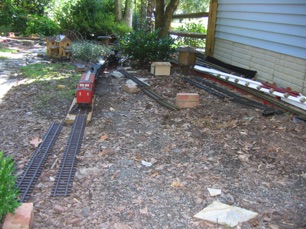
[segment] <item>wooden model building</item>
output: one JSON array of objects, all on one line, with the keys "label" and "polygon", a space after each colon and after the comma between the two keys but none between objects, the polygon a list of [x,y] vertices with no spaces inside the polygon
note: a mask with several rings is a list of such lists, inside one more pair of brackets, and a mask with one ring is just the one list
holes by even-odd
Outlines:
[{"label": "wooden model building", "polygon": [[48,37],[46,38],[47,46],[47,54],[51,57],[55,57],[59,58],[61,57],[70,58],[71,56],[71,45],[72,43],[70,39],[64,35],[59,35],[52,37]]}]

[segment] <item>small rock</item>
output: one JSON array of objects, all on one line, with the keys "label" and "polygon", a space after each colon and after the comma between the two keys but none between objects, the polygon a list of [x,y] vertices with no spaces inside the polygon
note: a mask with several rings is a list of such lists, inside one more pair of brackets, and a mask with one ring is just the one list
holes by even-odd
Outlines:
[{"label": "small rock", "polygon": [[59,213],[63,213],[65,210],[63,207],[59,205],[55,205],[53,208],[54,211]]},{"label": "small rock", "polygon": [[74,218],[72,219],[67,221],[67,224],[72,225],[81,223],[80,222],[80,218]]},{"label": "small rock", "polygon": [[82,213],[84,217],[88,217],[90,214],[90,210],[87,208],[83,208],[82,211]]},{"label": "small rock", "polygon": [[123,74],[118,71],[113,71],[110,75],[114,77],[115,78],[122,78],[125,76]]},{"label": "small rock", "polygon": [[196,204],[201,204],[203,201],[203,199],[199,197],[195,199]]},{"label": "small rock", "polygon": [[227,194],[223,196],[223,199],[226,204],[230,205],[234,204],[235,200],[234,202],[234,198],[231,194]]},{"label": "small rock", "polygon": [[210,196],[214,196],[221,195],[221,189],[207,188],[210,194]]},{"label": "small rock", "polygon": [[138,92],[139,91],[141,90],[135,85],[131,84],[125,84],[122,88],[122,90],[128,93],[134,94]]},{"label": "small rock", "polygon": [[54,180],[55,182],[55,178],[51,176],[50,175],[49,180],[53,182]]}]

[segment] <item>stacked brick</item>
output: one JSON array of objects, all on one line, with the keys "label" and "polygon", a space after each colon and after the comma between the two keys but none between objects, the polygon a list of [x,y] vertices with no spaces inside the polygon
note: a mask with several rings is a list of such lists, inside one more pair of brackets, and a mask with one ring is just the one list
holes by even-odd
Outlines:
[{"label": "stacked brick", "polygon": [[181,108],[193,108],[199,106],[200,102],[200,97],[198,93],[178,93],[176,96],[176,105]]}]

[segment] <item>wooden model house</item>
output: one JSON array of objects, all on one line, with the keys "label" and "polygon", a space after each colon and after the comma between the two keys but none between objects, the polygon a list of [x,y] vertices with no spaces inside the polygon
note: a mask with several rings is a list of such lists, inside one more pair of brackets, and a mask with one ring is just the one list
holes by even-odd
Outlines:
[{"label": "wooden model house", "polygon": [[47,54],[51,57],[56,57],[58,58],[63,57],[70,58],[71,56],[71,43],[72,43],[70,39],[64,35],[58,35],[54,37],[48,37],[46,38],[47,44]]}]

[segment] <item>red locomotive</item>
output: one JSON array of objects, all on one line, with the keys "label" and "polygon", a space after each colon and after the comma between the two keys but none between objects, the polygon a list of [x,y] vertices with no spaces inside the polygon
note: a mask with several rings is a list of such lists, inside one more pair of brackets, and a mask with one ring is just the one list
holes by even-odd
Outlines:
[{"label": "red locomotive", "polygon": [[80,106],[89,106],[91,105],[94,94],[95,84],[95,74],[92,74],[89,70],[87,73],[83,73],[81,78],[79,82],[78,83],[76,91],[76,103]]},{"label": "red locomotive", "polygon": [[91,107],[94,94],[96,80],[100,78],[103,75],[104,71],[118,65],[119,61],[119,56],[118,58],[117,53],[114,53],[107,56],[103,64],[99,64],[91,66],[91,71],[86,72],[88,73],[83,73],[81,78],[77,85],[76,94],[76,102],[75,107],[71,109],[70,113],[74,112],[77,109],[82,108],[86,108]]}]

